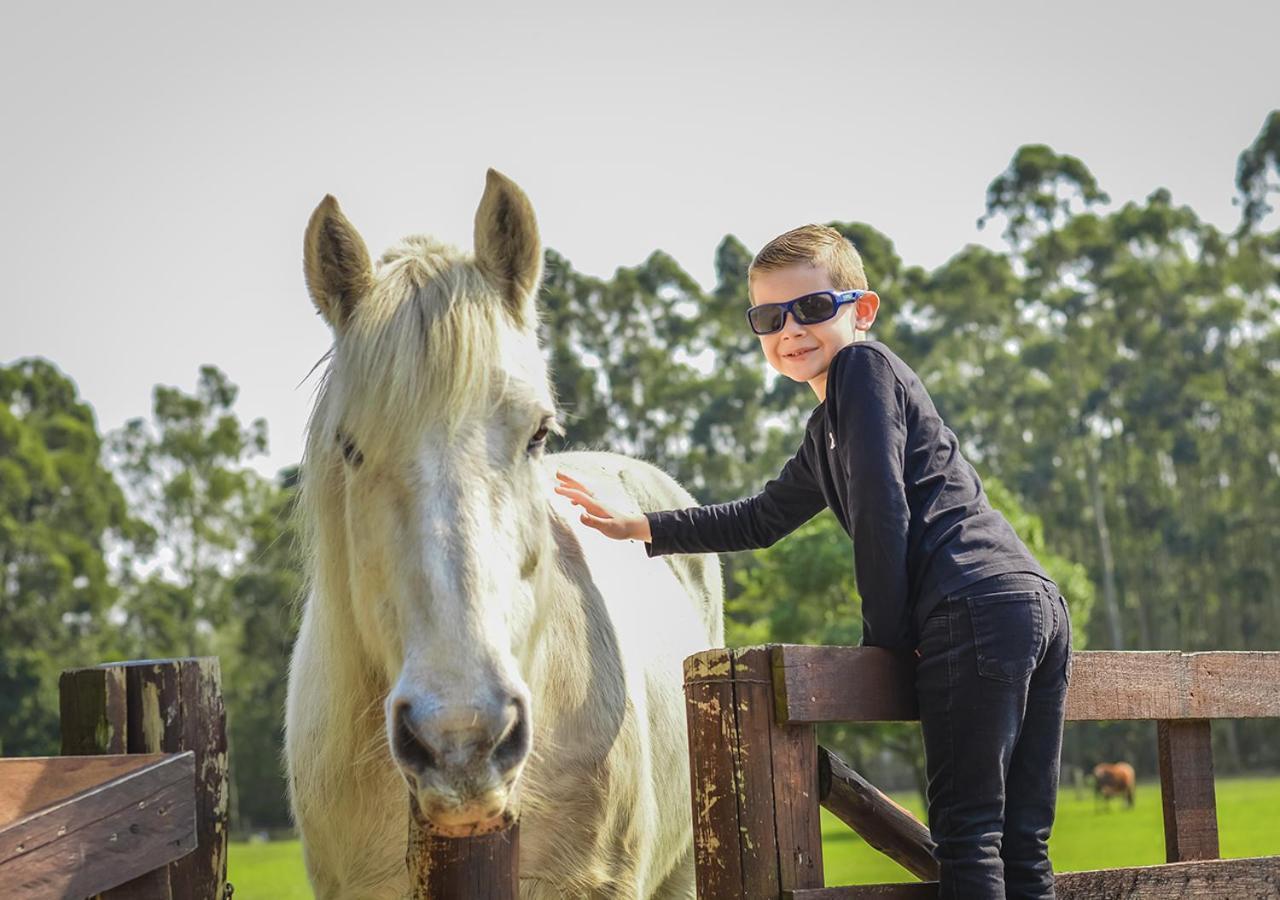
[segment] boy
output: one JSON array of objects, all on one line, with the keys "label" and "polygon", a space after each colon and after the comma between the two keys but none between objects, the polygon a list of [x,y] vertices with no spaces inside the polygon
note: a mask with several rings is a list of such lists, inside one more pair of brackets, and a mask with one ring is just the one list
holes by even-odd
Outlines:
[{"label": "boy", "polygon": [[860,257],[850,243],[832,228],[810,225],[790,231],[769,243],[750,264],[748,320],[770,365],[782,375],[809,384],[819,401],[807,424],[805,442],[777,476],[755,497],[704,507],[620,517],[598,503],[587,488],[560,472],[556,490],[584,509],[581,521],[616,539],[644,539],[650,556],[675,552],[719,552],[768,546],[829,507],[853,540],[855,574],[863,605],[863,644],[916,651],[916,683],[927,763],[929,820],[940,868],[941,898],[1053,898],[1055,885],[1046,847],[1054,815],[1070,650],[1070,627],[1064,598],[1000,513],[990,507],[974,469],[961,456],[956,436],[943,424],[917,375],[885,346],[864,338],[878,311],[879,297],[868,289]]}]

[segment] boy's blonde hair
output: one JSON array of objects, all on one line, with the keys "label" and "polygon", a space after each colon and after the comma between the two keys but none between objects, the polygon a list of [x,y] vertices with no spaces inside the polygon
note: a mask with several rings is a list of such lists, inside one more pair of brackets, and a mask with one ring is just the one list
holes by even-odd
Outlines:
[{"label": "boy's blonde hair", "polygon": [[831,280],[832,287],[837,290],[866,290],[868,285],[861,257],[852,243],[835,229],[824,225],[810,224],[793,229],[773,239],[757,253],[749,268],[748,280],[757,272],[773,271],[800,264],[806,264],[825,269]]}]

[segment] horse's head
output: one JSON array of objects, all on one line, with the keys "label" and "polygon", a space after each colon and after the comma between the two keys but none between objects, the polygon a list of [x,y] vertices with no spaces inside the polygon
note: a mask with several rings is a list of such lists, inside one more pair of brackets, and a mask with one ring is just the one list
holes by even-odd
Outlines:
[{"label": "horse's head", "polygon": [[370,661],[371,677],[388,687],[385,710],[389,747],[425,815],[440,827],[468,828],[486,823],[507,810],[531,744],[531,713],[523,655],[539,619],[537,583],[553,565],[542,450],[556,414],[546,368],[537,344],[535,296],[541,274],[542,250],[532,207],[516,184],[491,169],[476,218],[474,259],[424,237],[407,238],[372,264],[362,239],[330,196],[324,199],[311,217],[305,240],[305,278],[314,303],[335,332],[330,364],[309,425],[303,496],[312,530],[315,592],[349,607],[355,632],[345,636]]}]

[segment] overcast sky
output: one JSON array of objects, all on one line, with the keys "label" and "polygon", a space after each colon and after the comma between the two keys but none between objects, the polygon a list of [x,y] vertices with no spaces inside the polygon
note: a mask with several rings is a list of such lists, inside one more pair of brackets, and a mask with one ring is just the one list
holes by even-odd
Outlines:
[{"label": "overcast sky", "polygon": [[714,246],[729,232],[754,249],[781,230],[809,221],[862,220],[890,235],[906,263],[936,266],[970,241],[999,247],[998,227],[977,231],[986,186],[1022,143],[1041,142],[1084,159],[1116,203],[1142,198],[1159,185],[1224,229],[1238,222],[1232,202],[1236,158],[1280,101],[1280,3],[770,3],[644,3],[406,4],[254,4],[6,3],[0,15],[0,303],[0,364],[37,354],[55,361],[96,409],[103,432],[148,412],[154,383],[193,388],[199,365],[216,363],[242,388],[239,413],[270,421],[272,453],[257,465],[268,473],[297,460],[313,381],[298,386],[330,341],[303,288],[300,247],[305,220],[325,192],[335,193],[375,254],[405,233],[428,232],[467,248],[486,167],[495,166],[522,184],[537,209],[544,240],[585,272],[605,276],[661,247],[710,287]]}]

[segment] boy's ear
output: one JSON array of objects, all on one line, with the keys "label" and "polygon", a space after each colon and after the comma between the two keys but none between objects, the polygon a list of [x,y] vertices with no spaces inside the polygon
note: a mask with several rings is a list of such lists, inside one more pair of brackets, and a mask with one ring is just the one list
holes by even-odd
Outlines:
[{"label": "boy's ear", "polygon": [[874,291],[866,291],[854,302],[855,330],[866,331],[870,329],[874,322],[879,308],[879,297]]}]

